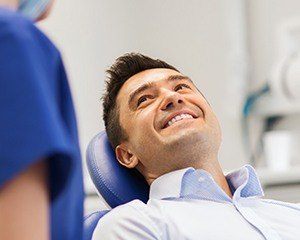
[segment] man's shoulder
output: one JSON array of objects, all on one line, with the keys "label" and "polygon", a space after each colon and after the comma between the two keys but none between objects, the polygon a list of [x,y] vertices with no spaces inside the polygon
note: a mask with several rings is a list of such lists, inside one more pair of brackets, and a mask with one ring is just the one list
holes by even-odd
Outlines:
[{"label": "man's shoulder", "polygon": [[295,203],[287,202],[271,199],[260,199],[262,203],[274,205],[274,206],[285,207],[300,211],[300,203]]},{"label": "man's shoulder", "polygon": [[122,235],[126,236],[125,239],[137,239],[138,236],[143,236],[142,240],[143,239],[148,239],[149,236],[161,236],[161,228],[159,223],[152,218],[151,213],[151,209],[144,203],[138,200],[135,200],[128,203],[119,206],[113,209],[108,213],[100,219],[97,225],[93,234],[93,239],[97,239],[97,237],[105,239],[121,239],[117,237],[119,237]]},{"label": "man's shoulder", "polygon": [[149,208],[146,204],[139,200],[134,200],[132,201],[127,203],[114,208],[115,209],[110,210],[110,212],[106,214],[103,218],[107,219],[109,218],[110,220],[108,221],[118,221],[123,218],[129,218],[142,217],[137,215],[142,215],[148,212]]}]

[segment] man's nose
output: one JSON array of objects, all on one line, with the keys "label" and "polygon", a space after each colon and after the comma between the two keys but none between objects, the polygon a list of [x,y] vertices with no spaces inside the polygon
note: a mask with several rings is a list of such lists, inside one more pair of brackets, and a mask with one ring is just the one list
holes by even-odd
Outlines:
[{"label": "man's nose", "polygon": [[170,92],[172,93],[167,93],[161,105],[161,110],[170,110],[170,109],[178,107],[178,105],[182,104],[184,103],[184,99],[182,95],[176,92]]}]

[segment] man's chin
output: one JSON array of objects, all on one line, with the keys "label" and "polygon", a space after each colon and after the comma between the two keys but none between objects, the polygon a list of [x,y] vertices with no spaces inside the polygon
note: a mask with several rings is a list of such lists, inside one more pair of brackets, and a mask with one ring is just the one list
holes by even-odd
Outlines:
[{"label": "man's chin", "polygon": [[169,136],[164,136],[165,139],[164,144],[167,147],[173,148],[171,149],[185,147],[193,145],[200,141],[201,143],[204,139],[204,134],[201,130],[194,128],[187,128],[185,129],[181,129],[178,131],[168,135]]}]

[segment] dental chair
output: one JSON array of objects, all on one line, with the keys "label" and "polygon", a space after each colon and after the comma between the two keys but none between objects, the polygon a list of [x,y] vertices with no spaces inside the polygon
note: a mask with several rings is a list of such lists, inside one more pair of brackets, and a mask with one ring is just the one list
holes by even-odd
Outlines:
[{"label": "dental chair", "polygon": [[[146,181],[138,171],[134,169],[128,169],[120,165],[115,157],[115,154],[109,142],[105,131],[102,131],[93,138],[89,144],[87,149],[86,156],[87,165],[90,176],[98,192],[104,199],[109,206],[113,208],[131,201],[135,199],[138,199],[146,203],[149,197],[149,187]],[[85,217],[84,222],[84,240],[88,240],[92,239],[93,232],[98,223],[105,214],[109,212],[109,210],[95,212]]]}]

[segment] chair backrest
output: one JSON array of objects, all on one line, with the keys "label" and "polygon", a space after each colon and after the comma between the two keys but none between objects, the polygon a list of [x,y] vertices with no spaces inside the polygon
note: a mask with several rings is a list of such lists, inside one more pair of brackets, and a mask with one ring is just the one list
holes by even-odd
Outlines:
[{"label": "chair backrest", "polygon": [[84,240],[91,240],[93,235],[93,233],[98,223],[99,219],[105,215],[105,214],[109,212],[109,210],[104,210],[106,211],[93,212],[95,213],[90,214],[84,218]]},{"label": "chair backrest", "polygon": [[145,180],[137,170],[133,169],[128,169],[119,164],[115,156],[115,153],[109,142],[105,131],[102,131],[93,138],[89,144],[86,155],[88,170],[92,180],[98,191],[112,209],[113,208],[119,205],[124,204],[135,199],[138,199],[146,203],[149,197],[149,186]]}]

